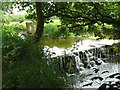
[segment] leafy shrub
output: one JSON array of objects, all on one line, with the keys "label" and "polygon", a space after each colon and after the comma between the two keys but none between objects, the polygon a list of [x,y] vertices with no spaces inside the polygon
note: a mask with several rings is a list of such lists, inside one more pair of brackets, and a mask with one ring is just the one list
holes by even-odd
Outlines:
[{"label": "leafy shrub", "polygon": [[26,29],[26,27],[22,25],[16,24],[9,26],[5,26],[5,25],[2,27],[3,35],[8,35],[6,36],[11,35],[9,36],[13,35],[11,36],[16,35],[21,31],[25,31]]},{"label": "leafy shrub", "polygon": [[[6,74],[3,80],[3,86],[4,88],[9,87],[25,88],[58,88],[66,86],[64,84],[64,79],[65,81],[64,77],[61,77],[60,73],[56,72],[54,69],[50,68],[51,67],[47,64],[45,58],[44,61],[41,57],[43,56],[39,54],[39,56],[33,59],[35,60],[31,61],[29,60],[27,63],[25,60],[18,63],[20,65],[18,65],[12,69],[7,73]],[[27,57],[26,59],[28,59]]]},{"label": "leafy shrub", "polygon": [[66,80],[64,75],[59,72],[60,71],[55,70],[55,67],[56,63],[48,63],[49,61],[49,59],[47,59],[44,53],[42,48],[40,48],[39,44],[35,43],[33,38],[31,37],[26,38],[28,39],[23,40],[18,37],[17,34],[13,34],[4,31],[3,38],[3,58],[2,63],[3,61],[3,88],[61,88],[66,86],[65,82]]},{"label": "leafy shrub", "polygon": [[11,17],[11,21],[14,22],[21,22],[25,20],[25,16],[23,15],[12,15]]},{"label": "leafy shrub", "polygon": [[62,26],[57,30],[59,31],[56,31],[53,35],[53,37],[57,38],[56,37],[60,38],[64,38],[65,40],[69,35],[70,37],[70,33],[69,30],[66,26]]},{"label": "leafy shrub", "polygon": [[11,20],[11,18],[4,16],[4,11],[0,10],[0,15],[1,19],[0,17],[0,23],[4,23],[9,24]]},{"label": "leafy shrub", "polygon": [[4,15],[4,11],[1,11],[0,9],[1,16],[0,14],[1,17],[0,22],[7,24],[10,24],[10,22],[23,22],[25,20],[25,16],[23,15],[10,15],[6,16]]},{"label": "leafy shrub", "polygon": [[119,55],[120,55],[120,43],[116,44],[114,44],[110,47],[113,48],[114,52]]},{"label": "leafy shrub", "polygon": [[58,29],[56,24],[50,24],[52,23],[48,24],[47,24],[44,29],[45,29],[45,34],[47,34],[52,35],[55,31],[59,30]]}]

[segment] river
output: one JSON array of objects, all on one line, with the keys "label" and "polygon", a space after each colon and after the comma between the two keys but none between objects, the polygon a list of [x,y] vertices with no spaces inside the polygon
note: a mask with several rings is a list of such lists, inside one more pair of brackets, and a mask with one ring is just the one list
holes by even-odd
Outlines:
[{"label": "river", "polygon": [[[77,89],[88,90],[97,90],[101,85],[105,83],[117,81],[119,79],[113,78],[109,78],[109,76],[117,73],[120,73],[120,65],[119,60],[120,62],[120,56],[118,55],[116,56],[115,56],[111,58],[105,62],[101,62],[103,63],[100,65],[95,65],[92,67],[88,69],[89,68],[83,68],[85,69],[81,71],[80,70],[78,74],[67,74],[67,75],[69,79],[68,82],[69,80],[69,88]],[[112,45],[116,43],[119,43],[120,41],[120,40],[103,40],[99,41],[87,40],[82,40],[84,41],[80,41],[68,48],[59,48],[55,46],[51,48],[48,47],[45,47],[45,51],[46,50],[49,48],[50,52],[54,52],[55,54],[50,57],[55,57],[60,56],[66,54],[70,54],[71,52],[74,53],[76,52],[90,50],[88,49],[100,48],[106,45]],[[79,62],[76,61],[76,66]],[[90,53],[89,51],[88,55]],[[88,59],[90,58],[89,56]],[[101,59],[103,58],[99,58]],[[100,60],[102,61],[104,60]]]},{"label": "river", "polygon": [[[98,73],[95,73],[94,69],[85,69],[85,71],[80,73],[81,74],[75,75],[73,75],[69,76],[69,79],[71,83],[70,86],[71,88],[78,89],[78,88],[84,90],[91,90],[89,89],[93,90],[97,90],[101,85],[107,81],[107,78],[105,81],[105,77],[106,78],[111,75],[116,73],[120,73],[119,67],[120,69],[120,63],[105,63],[97,67],[99,69]],[[101,82],[99,79],[93,80],[95,81],[91,80],[91,79],[95,77],[102,77],[103,79]],[[110,79],[111,81],[113,80],[111,79]]]}]

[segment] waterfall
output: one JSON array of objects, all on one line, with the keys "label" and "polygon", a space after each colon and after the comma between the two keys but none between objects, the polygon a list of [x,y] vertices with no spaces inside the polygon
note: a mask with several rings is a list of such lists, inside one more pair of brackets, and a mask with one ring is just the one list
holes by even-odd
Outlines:
[{"label": "waterfall", "polygon": [[82,70],[84,70],[84,66],[83,68],[84,65],[81,61],[79,56],[75,56],[76,66],[77,69],[81,71]]},{"label": "waterfall", "polygon": [[[54,61],[54,57],[60,57],[56,59],[59,60],[59,67],[63,69],[62,70],[66,72],[67,70],[68,74],[70,72],[70,73],[74,73],[74,71],[81,71],[85,69],[86,68],[90,68],[95,66],[96,65],[100,65],[105,62],[103,62],[106,57],[107,60],[109,56],[110,58],[109,51],[109,45],[100,44],[94,43],[96,44],[92,45],[92,42],[90,46],[88,42],[87,44],[83,45],[74,44],[74,46],[70,48],[65,49],[63,48],[59,48],[54,46],[53,48],[50,48],[46,46],[44,49],[44,51],[49,59],[50,57],[52,61],[53,59]],[[71,69],[73,71],[70,71]]]}]

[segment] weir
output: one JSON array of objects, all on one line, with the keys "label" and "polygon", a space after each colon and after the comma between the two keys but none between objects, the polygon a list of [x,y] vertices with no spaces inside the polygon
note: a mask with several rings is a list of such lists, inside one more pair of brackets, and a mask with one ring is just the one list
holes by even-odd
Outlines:
[{"label": "weir", "polygon": [[70,48],[65,48],[67,49],[62,48],[58,48],[56,47],[50,48],[46,46],[44,49],[45,53],[49,56],[50,60],[52,60],[56,58],[57,58],[58,62],[59,69],[63,72],[70,74],[78,73],[78,72],[82,71],[86,68],[91,68],[97,65],[100,65],[116,55],[116,54],[112,52],[114,52],[113,48],[109,48],[111,45],[116,44],[120,42],[120,40],[102,40],[98,42],[99,41],[84,40],[82,44],[82,46],[80,42],[79,42],[75,44]]}]

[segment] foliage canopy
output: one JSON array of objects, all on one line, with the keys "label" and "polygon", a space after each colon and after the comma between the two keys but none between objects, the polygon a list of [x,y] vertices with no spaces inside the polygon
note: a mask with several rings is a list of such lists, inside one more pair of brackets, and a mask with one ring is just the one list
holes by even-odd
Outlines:
[{"label": "foliage canopy", "polygon": [[[39,37],[37,38],[41,38],[42,34],[43,34],[44,24],[46,22],[52,21],[50,19],[50,17],[56,16],[60,18],[62,26],[68,28],[68,29],[61,29],[60,33],[64,33],[67,30],[70,32],[74,32],[76,35],[81,33],[78,32],[85,32],[89,33],[94,32],[95,35],[98,36],[102,37],[104,35],[99,35],[101,34],[100,31],[101,31],[108,34],[108,31],[110,35],[114,35],[109,38],[119,39],[119,34],[120,28],[119,30],[120,22],[120,11],[119,13],[120,7],[120,2],[87,2],[89,3],[83,2],[28,2],[26,3],[22,2],[20,3],[15,3],[11,6],[15,5],[21,10],[25,9],[25,7],[28,7],[28,11],[27,9],[28,14],[26,17],[26,18],[33,19],[37,20],[38,26],[35,34]],[[113,28],[106,27],[105,24],[110,25],[112,25]]]}]

